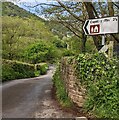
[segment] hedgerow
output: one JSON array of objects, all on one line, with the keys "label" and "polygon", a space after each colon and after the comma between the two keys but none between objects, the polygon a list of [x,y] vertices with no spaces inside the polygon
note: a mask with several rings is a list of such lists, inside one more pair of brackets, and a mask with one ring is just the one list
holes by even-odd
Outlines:
[{"label": "hedgerow", "polygon": [[35,66],[35,64],[31,64],[17,61],[3,59],[2,62],[2,79],[3,83],[5,81],[17,79],[28,78],[37,76],[41,75],[46,74],[48,67],[49,66],[45,63],[41,63],[36,65],[36,69]]},{"label": "hedgerow", "polygon": [[3,59],[2,64],[2,81],[6,81],[11,80],[24,78],[33,77],[35,76],[34,72],[35,68],[34,70],[34,66],[35,65],[26,63],[15,61],[7,60]]}]

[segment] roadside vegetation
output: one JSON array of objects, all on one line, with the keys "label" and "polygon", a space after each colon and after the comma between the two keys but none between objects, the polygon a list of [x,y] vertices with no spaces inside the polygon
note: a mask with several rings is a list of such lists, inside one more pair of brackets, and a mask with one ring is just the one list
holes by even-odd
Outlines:
[{"label": "roadside vegetation", "polygon": [[71,109],[72,103],[72,102],[68,96],[67,92],[66,91],[65,85],[61,77],[60,68],[61,67],[57,67],[56,71],[53,77],[53,83],[56,90],[56,97],[58,100],[61,106],[62,105],[64,107],[68,107],[66,108],[70,107]]}]

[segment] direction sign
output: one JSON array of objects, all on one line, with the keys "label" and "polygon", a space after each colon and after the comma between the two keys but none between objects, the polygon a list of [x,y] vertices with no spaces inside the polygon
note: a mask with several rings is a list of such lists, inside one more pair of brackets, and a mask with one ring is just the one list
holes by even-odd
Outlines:
[{"label": "direction sign", "polygon": [[86,35],[96,35],[105,34],[118,33],[119,31],[119,16],[114,16],[116,17],[108,17],[104,18],[92,19],[86,20],[84,25],[83,28],[84,31]]}]

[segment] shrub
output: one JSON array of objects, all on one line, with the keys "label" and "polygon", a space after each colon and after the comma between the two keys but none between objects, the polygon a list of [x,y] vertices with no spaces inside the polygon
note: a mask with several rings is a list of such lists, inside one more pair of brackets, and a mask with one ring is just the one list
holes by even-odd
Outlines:
[{"label": "shrub", "polygon": [[36,68],[38,72],[39,71],[40,74],[43,75],[47,73],[48,68],[48,64],[46,63],[39,63],[41,64],[36,64]]},{"label": "shrub", "polygon": [[35,73],[35,77],[38,77],[40,75],[40,71],[39,70],[35,70],[34,75]]},{"label": "shrub", "polygon": [[58,48],[66,48],[67,46],[65,42],[59,39],[55,40],[54,39],[53,44]]},{"label": "shrub", "polygon": [[104,54],[100,53],[101,54],[80,54],[77,58],[76,64],[77,63],[76,67],[76,71],[79,78],[83,86],[85,86],[87,90],[87,97],[84,107],[89,111],[94,113],[97,117],[104,118],[119,118],[119,76],[118,72],[117,65],[116,66],[117,61],[113,59],[110,59],[106,58]]},{"label": "shrub", "polygon": [[3,60],[2,69],[2,81],[5,81],[10,80],[23,78],[34,77],[35,76],[34,71],[35,71],[34,66],[35,65],[31,64],[15,61],[7,60]]},{"label": "shrub", "polygon": [[71,50],[67,50],[67,49],[63,51],[63,56],[72,56],[76,54]]},{"label": "shrub", "polygon": [[70,100],[66,91],[65,86],[63,82],[63,80],[61,80],[61,76],[59,67],[58,67],[53,77],[53,81],[54,85],[56,88],[56,95],[61,105],[66,107],[70,107],[72,104]]},{"label": "shrub", "polygon": [[47,41],[39,41],[41,42],[31,45],[33,46],[28,47],[28,49],[26,51],[24,56],[30,61],[32,62],[30,63],[36,64],[42,62],[51,62],[58,58],[59,56],[57,53],[58,49],[56,47],[49,43],[49,44],[45,42]]}]

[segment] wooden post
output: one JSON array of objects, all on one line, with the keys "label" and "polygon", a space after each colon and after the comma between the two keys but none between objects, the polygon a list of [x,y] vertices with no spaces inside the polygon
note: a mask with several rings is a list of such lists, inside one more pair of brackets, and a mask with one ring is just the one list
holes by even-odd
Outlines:
[{"label": "wooden post", "polygon": [[108,54],[109,58],[113,58],[113,51],[114,41],[110,41],[109,46]]}]

